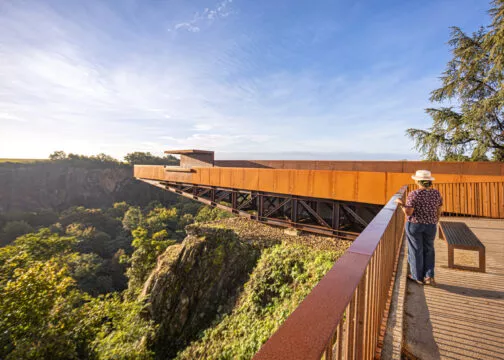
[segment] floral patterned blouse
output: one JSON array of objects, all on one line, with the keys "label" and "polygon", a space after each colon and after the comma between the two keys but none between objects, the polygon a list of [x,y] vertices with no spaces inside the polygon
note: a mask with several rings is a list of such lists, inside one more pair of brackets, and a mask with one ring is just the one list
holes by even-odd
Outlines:
[{"label": "floral patterned blouse", "polygon": [[443,202],[441,195],[438,190],[432,189],[418,189],[409,193],[407,199],[405,207],[414,208],[414,213],[406,219],[411,223],[430,224],[436,224],[438,221],[437,211],[439,206],[442,206]]}]

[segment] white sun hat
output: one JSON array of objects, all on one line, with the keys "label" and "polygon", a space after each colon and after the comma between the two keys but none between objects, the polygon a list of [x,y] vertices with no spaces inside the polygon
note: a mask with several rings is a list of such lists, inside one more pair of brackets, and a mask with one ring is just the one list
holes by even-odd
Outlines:
[{"label": "white sun hat", "polygon": [[413,175],[410,177],[414,180],[428,180],[432,181],[436,179],[435,178],[431,176],[431,172],[427,170],[417,170],[415,175]]}]

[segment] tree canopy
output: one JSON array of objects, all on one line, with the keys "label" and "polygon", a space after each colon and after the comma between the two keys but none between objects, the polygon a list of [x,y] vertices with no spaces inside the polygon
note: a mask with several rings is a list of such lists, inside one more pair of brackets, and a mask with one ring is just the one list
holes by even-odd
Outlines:
[{"label": "tree canopy", "polygon": [[90,156],[71,153],[67,154],[63,151],[55,151],[49,155],[49,159],[52,161],[66,162],[75,165],[84,165],[113,166],[122,164],[118,160],[109,155],[102,153],[95,155]]},{"label": "tree canopy", "polygon": [[[152,359],[154,354],[150,347],[156,327],[152,321],[145,319],[145,304],[136,297],[149,273],[156,264],[157,258],[167,247],[175,243],[174,238],[184,237],[181,225],[187,223],[188,219],[182,220],[176,208],[166,209],[157,201],[142,209],[121,202],[108,209],[88,209],[81,206],[70,208],[58,214],[49,211],[2,214],[2,220],[5,225],[0,233],[0,243],[5,235],[18,237],[5,246],[0,246],[0,331],[0,359]],[[124,229],[121,220],[132,229]],[[129,279],[129,292],[119,293],[127,288]]]},{"label": "tree canopy", "polygon": [[128,164],[132,165],[136,164],[153,165],[178,165],[180,160],[171,155],[167,155],[163,157],[156,156],[148,152],[133,152],[128,154],[123,158]]},{"label": "tree canopy", "polygon": [[[415,147],[429,160],[482,161],[487,160],[504,161],[504,11],[504,0],[493,0],[493,7],[489,12],[492,17],[491,25],[486,28],[482,27],[470,36],[457,27],[452,27],[449,43],[453,55],[441,77],[442,86],[432,92],[430,100],[444,105],[438,108],[425,109],[434,122],[428,130],[409,128],[406,134],[415,141]],[[452,106],[445,106],[448,103],[456,103]]]}]

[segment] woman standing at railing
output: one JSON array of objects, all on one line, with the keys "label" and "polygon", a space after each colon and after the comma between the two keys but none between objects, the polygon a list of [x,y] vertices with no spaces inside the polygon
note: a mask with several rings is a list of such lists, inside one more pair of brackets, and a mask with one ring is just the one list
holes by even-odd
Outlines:
[{"label": "woman standing at railing", "polygon": [[438,190],[432,188],[432,181],[435,180],[431,175],[430,171],[424,170],[418,170],[412,177],[420,188],[413,191],[408,194],[405,206],[400,198],[396,200],[397,204],[401,207],[407,217],[407,222],[405,227],[408,244],[408,262],[410,266],[410,274],[408,278],[420,284],[426,284],[435,285],[434,275],[435,259],[434,241],[443,201],[441,195]]}]

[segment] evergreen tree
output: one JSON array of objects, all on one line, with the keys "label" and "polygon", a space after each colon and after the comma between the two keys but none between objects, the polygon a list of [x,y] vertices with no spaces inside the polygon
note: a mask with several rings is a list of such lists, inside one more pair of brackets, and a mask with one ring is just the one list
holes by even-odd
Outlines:
[{"label": "evergreen tree", "polygon": [[493,18],[491,25],[486,29],[482,27],[470,36],[457,27],[453,27],[449,44],[452,49],[453,58],[448,62],[447,67],[441,78],[442,86],[431,93],[431,101],[441,103],[451,101],[457,104],[456,106],[425,109],[434,122],[429,130],[415,129],[408,129],[407,133],[415,142],[415,147],[429,160],[437,160],[441,158],[448,160],[465,161],[469,160],[476,161],[488,160],[489,155],[496,161],[504,161],[504,20],[504,0],[494,0],[490,13]]}]

